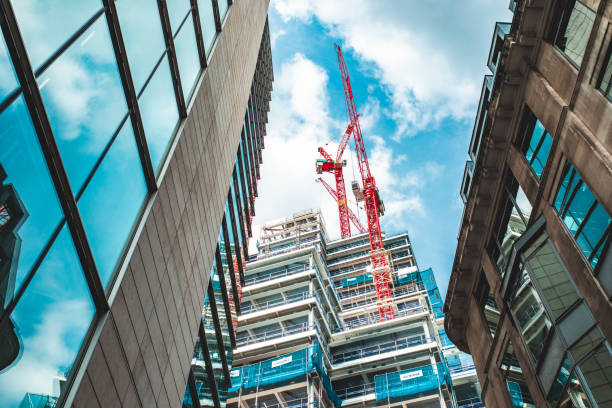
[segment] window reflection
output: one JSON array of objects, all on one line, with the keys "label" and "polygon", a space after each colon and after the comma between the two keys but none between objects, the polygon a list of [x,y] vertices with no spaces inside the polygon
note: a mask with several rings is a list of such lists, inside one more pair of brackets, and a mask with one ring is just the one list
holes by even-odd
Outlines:
[{"label": "window reflection", "polygon": [[600,76],[599,84],[599,88],[607,97],[612,99],[612,44],[610,44],[607,54],[606,61],[602,69]]},{"label": "window reflection", "polygon": [[612,355],[610,345],[606,342],[591,356],[579,364],[580,370],[597,406],[603,407],[612,405]]},{"label": "window reflection", "polygon": [[174,41],[181,82],[184,96],[187,104],[188,103],[197,78],[200,71],[200,63],[192,17],[190,13]]},{"label": "window reflection", "polygon": [[[13,296],[14,292],[18,289],[54,231],[64,217],[42,153],[24,99],[20,97],[0,115],[0,163],[7,177],[2,180],[2,191],[13,190],[27,215],[23,224],[13,231],[18,235],[14,238],[20,242],[19,255],[11,258],[11,272],[0,277],[0,288],[3,288],[4,306]],[[2,258],[8,260],[7,249]]]},{"label": "window reflection", "polygon": [[82,27],[96,12],[102,8],[101,0],[10,0],[18,21],[20,30],[27,48],[31,64],[34,71],[59,48],[65,41]]},{"label": "window reflection", "polygon": [[549,132],[545,129],[543,125],[526,106],[525,111],[524,126],[525,126],[523,139],[521,149],[527,161],[538,178],[540,178],[546,163],[552,143],[552,137]]},{"label": "window reflection", "polygon": [[184,19],[187,13],[191,8],[190,0],[166,0],[169,17],[172,33],[175,34],[178,30],[181,23]]},{"label": "window reflection", "polygon": [[595,17],[595,13],[579,1],[573,0],[563,0],[558,6],[554,22],[551,28],[554,45],[564,53],[571,60],[580,67],[591,31]]},{"label": "window reflection", "polygon": [[222,23],[227,12],[229,6],[228,4],[228,0],[216,0],[218,3],[219,13],[221,21]]},{"label": "window reflection", "polygon": [[157,3],[153,0],[117,0],[116,5],[132,77],[137,94],[139,94],[145,83],[165,49],[165,43]]},{"label": "window reflection", "polygon": [[64,227],[11,315],[11,320],[20,336],[21,353],[16,362],[0,374],[0,392],[2,403],[8,406],[16,406],[30,393],[46,396],[58,397],[68,376],[82,342],[90,326],[94,313],[94,306],[67,227]]},{"label": "window reflection", "polygon": [[146,186],[130,121],[126,121],[95,174],[78,202],[78,206],[102,282],[106,286],[111,280],[113,271],[129,236],[147,192]]},{"label": "window reflection", "polygon": [[72,188],[75,193],[79,190],[127,111],[127,107],[104,15],[97,22],[78,39],[61,57],[52,64],[38,80],[45,106]]},{"label": "window reflection", "polygon": [[209,54],[217,34],[215,23],[214,13],[213,9],[212,0],[202,0],[198,2],[198,7],[203,36],[204,45],[207,55]]},{"label": "window reflection", "polygon": [[2,102],[11,91],[15,89],[19,86],[17,78],[8,53],[4,39],[3,35],[0,35],[0,102]]},{"label": "window reflection", "polygon": [[154,75],[139,99],[140,110],[153,167],[157,172],[165,155],[179,118],[167,55],[161,62]]},{"label": "window reflection", "polygon": [[509,396],[513,406],[518,407],[531,406],[526,404],[533,404],[533,400],[530,394],[528,386],[522,373],[522,370],[513,350],[513,346],[511,341],[509,341],[504,354],[500,368],[502,376],[506,382],[509,392]]}]

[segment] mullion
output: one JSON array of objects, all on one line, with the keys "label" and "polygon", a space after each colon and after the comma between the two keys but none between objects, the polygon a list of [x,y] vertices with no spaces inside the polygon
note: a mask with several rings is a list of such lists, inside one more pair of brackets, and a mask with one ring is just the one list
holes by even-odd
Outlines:
[{"label": "mullion", "polygon": [[231,252],[229,236],[226,218],[225,213],[222,222],[222,232],[224,237],[226,257],[228,265],[228,269],[234,297],[234,305],[238,314],[240,314],[239,301],[237,285],[233,268],[233,258]]},{"label": "mullion", "polygon": [[192,15],[194,26],[199,57],[200,61],[200,65],[202,70],[206,69],[207,66],[206,53],[205,47],[203,41],[203,36],[200,18],[198,5],[197,0],[190,0],[192,9]]},{"label": "mullion", "polygon": [[201,408],[201,406],[199,402],[199,396],[196,389],[194,376],[193,375],[193,366],[190,366],[190,367],[187,384],[194,408]]},{"label": "mullion", "polygon": [[256,135],[253,134],[256,132],[253,115],[253,107],[252,109],[253,101],[253,94],[251,91],[251,96],[249,99],[248,105],[249,113],[248,117],[249,123],[249,131],[247,136],[249,141],[251,167],[253,168],[253,176],[254,174],[253,182],[255,189],[255,194],[257,197],[257,181],[260,177],[259,171],[259,167],[257,153],[258,147]]},{"label": "mullion", "polygon": [[220,403],[218,394],[218,390],[213,371],[212,364],[210,357],[210,352],[206,338],[204,323],[201,321],[199,325],[199,328],[198,332],[201,346],[205,363],[208,380],[210,387],[211,387],[213,400],[215,407],[220,407]]},{"label": "mullion", "polygon": [[232,190],[231,185],[228,194],[227,199],[230,217],[230,221],[232,229],[234,240],[234,244],[236,256],[236,261],[238,269],[241,285],[244,285],[244,274],[242,264],[242,256],[238,247],[239,240],[237,230],[233,203]]},{"label": "mullion", "polygon": [[[139,156],[147,187],[150,194],[157,190],[157,184],[155,174],[151,160],[138,103],[138,97],[133,82],[126,51],[119,23],[117,11],[113,0],[102,0],[105,6],[107,22],[117,64],[130,116],[132,126]],[[147,80],[148,83],[153,74],[153,72]]]},{"label": "mullion", "polygon": [[[225,276],[223,269],[222,260],[219,246],[217,243],[215,254],[216,265],[219,278],[222,295],[223,302],[227,321],[227,316],[230,316],[231,321],[231,308],[229,302],[228,293],[225,281]],[[236,346],[235,334],[233,326],[233,321],[231,324],[227,324],[230,336],[230,340],[233,348],[237,347]]]},{"label": "mullion", "polygon": [[242,200],[244,204],[244,210],[243,215],[245,224],[248,231],[248,236],[251,237],[252,233],[249,214],[250,214],[250,209],[249,207],[251,203],[249,201],[250,189],[250,185],[248,190],[247,190],[245,181],[245,177],[243,163],[243,156],[242,145],[243,141],[241,138],[241,142],[238,147],[238,165],[239,177],[242,188]]},{"label": "mullion", "polygon": [[248,162],[250,173],[250,182],[253,196],[257,197],[258,194],[257,189],[257,183],[253,160],[253,148],[251,139],[250,134],[250,126],[248,113],[245,118],[245,123],[247,124],[245,127],[245,138],[247,142],[247,148],[248,146],[247,153]]},{"label": "mullion", "polygon": [[612,232],[612,223],[610,223],[607,228],[602,235],[602,236],[596,244],[591,254],[588,259],[589,261],[590,262],[597,252],[602,245],[604,245],[607,239]]},{"label": "mullion", "polygon": [[[565,207],[563,211],[563,215],[564,217],[567,213],[571,204],[577,193],[578,189],[582,186],[583,180],[579,179],[567,200]],[[577,174],[574,169],[574,175],[576,175]]]},{"label": "mullion", "polygon": [[[593,200],[593,203],[592,203],[580,224],[574,236],[575,240],[579,236],[590,217],[593,212],[598,204],[597,200]],[[591,246],[591,242],[587,240],[589,243]]]},{"label": "mullion", "polygon": [[186,106],[182,88],[180,74],[176,54],[168,12],[166,0],[157,0],[158,8],[167,51],[173,85],[175,93],[175,97],[180,117],[185,119],[187,116]]},{"label": "mullion", "polygon": [[[215,296],[212,279],[209,282],[207,293],[208,291],[209,304],[211,312],[213,318],[213,322],[215,330],[215,336],[218,344],[219,354],[221,361],[224,374],[228,382],[230,381],[230,376],[227,359],[225,352],[225,347],[222,336]],[[228,326],[230,325],[226,317],[226,322]]]},{"label": "mullion", "polygon": [[7,96],[0,104],[0,114],[1,114],[18,98],[21,93],[21,87],[18,87],[18,88],[14,90],[9,94]]},{"label": "mullion", "polygon": [[532,165],[535,160],[540,149],[542,145],[546,135],[549,133],[544,129],[544,131],[541,136],[540,140],[539,140],[537,145],[535,149],[534,148],[533,156],[530,161],[530,165]]},{"label": "mullion", "polygon": [[[210,0],[212,4],[215,23],[216,32],[221,34],[222,28],[222,23],[220,17],[220,12],[218,6],[217,0]],[[203,1],[208,1],[206,0],[205,0]]]},{"label": "mullion", "polygon": [[254,197],[255,193],[252,185],[251,178],[252,177],[251,172],[250,164],[248,158],[248,145],[245,134],[245,127],[242,128],[241,137],[243,148],[243,154],[244,164],[246,168],[243,173],[248,187],[248,193],[250,216],[255,216],[254,203]]},{"label": "mullion", "polygon": [[562,174],[560,182],[562,186],[565,176],[569,173],[569,177],[568,182],[560,207],[558,211],[561,217],[564,213],[568,196],[573,180],[575,176],[575,172],[568,162],[566,162],[564,171]]},{"label": "mullion", "polygon": [[31,64],[28,57],[23,39],[20,34],[18,24],[11,5],[9,1],[0,1],[0,27],[4,36],[8,51],[11,58],[20,83],[22,84],[23,94],[43,154],[62,209],[64,213],[81,266],[97,312],[102,313],[107,312],[109,308],[104,289],[93,256],[73,193],[69,183],[67,174],[63,164],[55,138]]},{"label": "mullion", "polygon": [[[236,201],[238,213],[241,218],[238,222],[240,226],[241,236],[242,234],[243,247],[245,259],[248,259],[248,244],[247,231],[245,230],[246,226],[246,221],[241,202],[242,197],[241,196],[241,190],[239,186],[236,195]],[[236,167],[234,167],[233,175],[232,175],[235,186],[238,186],[238,182],[237,171]]]}]

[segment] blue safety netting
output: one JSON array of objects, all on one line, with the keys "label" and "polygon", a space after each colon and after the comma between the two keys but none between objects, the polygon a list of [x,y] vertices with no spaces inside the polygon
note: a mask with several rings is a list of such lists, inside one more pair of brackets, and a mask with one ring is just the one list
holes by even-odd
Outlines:
[{"label": "blue safety netting", "polygon": [[375,391],[376,401],[385,400],[389,398],[407,397],[437,389],[444,384],[451,385],[450,375],[444,363],[438,363],[435,365],[428,365],[406,371],[396,372],[375,376]]},{"label": "blue safety netting", "polygon": [[230,372],[231,384],[228,393],[238,392],[241,388],[245,390],[267,385],[285,382],[304,375],[311,372],[317,372],[328,395],[329,399],[333,402],[336,407],[340,407],[342,402],[333,389],[323,358],[323,353],[316,339],[315,344],[305,349],[290,353],[252,365],[235,368]]},{"label": "blue safety netting", "polygon": [[436,283],[434,273],[433,275],[433,271],[430,267],[429,269],[419,272],[421,276],[422,282],[424,286],[428,293],[430,299],[433,312],[435,317],[438,318],[444,317],[443,308],[443,301]]},{"label": "blue safety netting", "polygon": [[454,346],[454,345],[449,338],[444,329],[440,329],[439,332],[440,340],[441,338],[442,347],[450,347]]},{"label": "blue safety netting", "polygon": [[367,273],[365,274],[351,277],[347,278],[343,278],[341,281],[341,286],[344,287],[348,287],[359,284],[367,282],[372,282],[373,280],[371,273]]},{"label": "blue safety netting", "polygon": [[400,285],[403,284],[414,282],[421,283],[420,280],[419,272],[417,271],[406,273],[404,274],[399,271],[396,280],[396,284]]}]

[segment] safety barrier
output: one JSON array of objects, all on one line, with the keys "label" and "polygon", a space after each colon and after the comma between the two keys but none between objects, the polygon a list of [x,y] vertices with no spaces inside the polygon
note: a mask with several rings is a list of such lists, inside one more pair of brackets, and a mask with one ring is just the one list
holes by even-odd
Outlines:
[{"label": "safety barrier", "polygon": [[316,339],[314,345],[307,348],[272,359],[266,360],[256,364],[235,368],[230,373],[231,385],[227,392],[231,393],[235,393],[241,390],[246,390],[277,383],[288,381],[315,371],[318,374],[330,400],[334,403],[335,407],[340,407],[342,402],[333,389],[324,362],[322,350]]},{"label": "safety barrier", "polygon": [[407,337],[388,342],[383,343],[372,346],[357,349],[357,350],[348,351],[338,354],[334,354],[332,363],[337,364],[358,359],[381,354],[392,351],[402,350],[408,347],[412,347],[428,343],[435,340],[424,335],[419,335],[417,336]]},{"label": "safety barrier", "polygon": [[394,398],[411,396],[417,394],[434,390],[439,388],[444,384],[450,385],[452,382],[448,371],[443,363],[438,363],[435,365],[428,365],[413,369],[399,372],[394,372],[381,375],[375,376],[375,389],[376,401],[380,401]]}]

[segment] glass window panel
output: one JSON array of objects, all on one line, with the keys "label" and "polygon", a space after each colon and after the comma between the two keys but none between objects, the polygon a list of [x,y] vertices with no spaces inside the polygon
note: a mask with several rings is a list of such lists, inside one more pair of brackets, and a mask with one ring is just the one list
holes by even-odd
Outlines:
[{"label": "glass window panel", "polygon": [[612,43],[609,49],[607,58],[607,62],[602,73],[601,80],[599,85],[599,89],[608,97],[612,97],[612,88],[611,84],[612,80]]},{"label": "glass window panel", "polygon": [[532,162],[531,166],[539,179],[546,164],[547,159],[549,154],[552,143],[552,138],[547,131],[544,135],[544,139],[541,144]]},{"label": "glass window panel", "polygon": [[560,398],[563,391],[568,381],[571,372],[572,366],[570,358],[566,354],[566,356],[553,383],[551,390],[548,397],[548,401],[550,405],[554,407]]},{"label": "glass window panel", "polygon": [[520,335],[537,363],[542,355],[548,334],[552,325],[546,313],[541,300],[526,270],[523,270],[521,279],[518,279],[516,286],[510,300],[512,312],[517,322]]},{"label": "glass window panel", "polygon": [[598,202],[582,229],[581,233],[590,245],[589,252],[590,253],[594,246],[599,242],[609,225],[611,221],[610,217],[602,206]]},{"label": "glass window panel", "polygon": [[207,58],[209,57],[209,53],[211,49],[217,34],[215,23],[214,13],[213,9],[212,0],[200,0],[198,3],[198,7],[199,11],[205,49],[207,54]]},{"label": "glass window panel", "polygon": [[130,121],[126,121],[117,137],[78,202],[79,210],[98,269],[102,282],[105,288],[110,281],[117,262],[130,235],[147,192],[145,181]]},{"label": "glass window panel", "polygon": [[572,187],[576,181],[574,175],[573,167],[566,164],[564,171],[563,177],[560,185],[555,199],[555,208],[560,214],[565,204],[566,197],[564,196],[569,193],[567,193],[569,184],[572,183]]},{"label": "glass window panel", "polygon": [[7,332],[2,334],[4,348],[8,333],[17,333],[19,340],[16,344],[20,354],[15,363],[0,374],[0,391],[3,406],[17,406],[27,393],[31,393],[46,396],[58,397],[62,380],[67,378],[82,343],[90,326],[95,310],[78,258],[67,227],[64,227],[11,315],[11,321],[14,326],[0,329]]},{"label": "glass window panel", "polygon": [[179,119],[169,65],[166,55],[162,61],[150,82],[139,99],[140,108],[144,129],[154,170],[159,170]]},{"label": "glass window panel", "polygon": [[101,0],[11,0],[12,5],[19,24],[19,28],[27,48],[31,64],[35,70],[46,60],[65,42],[87,22],[96,12],[102,8]]},{"label": "glass window panel", "polygon": [[38,80],[47,113],[74,193],[79,190],[127,111],[127,107],[105,19],[103,15],[57,60],[45,72]]},{"label": "glass window panel", "polygon": [[180,31],[177,35],[174,41],[178,64],[183,93],[187,102],[189,102],[191,94],[200,70],[200,63],[192,17],[191,14],[185,22]]},{"label": "glass window panel", "polygon": [[[19,210],[13,210],[13,215],[21,212],[25,215],[11,227],[12,237],[4,229],[0,253],[5,252],[3,259],[11,259],[12,267],[0,266],[0,288],[4,288],[0,294],[6,302],[0,302],[1,309],[13,297],[14,291],[18,289],[57,226],[64,217],[24,100],[21,96],[0,115],[0,164],[7,178],[0,181],[0,198],[5,204],[8,197],[14,197],[16,202],[11,206]],[[18,258],[13,259],[12,253],[17,249]]]},{"label": "glass window panel", "polygon": [[561,402],[559,403],[558,408],[574,408],[578,407],[583,408],[588,408],[592,407],[591,403],[590,403],[582,385],[575,372],[571,378],[561,398]]},{"label": "glass window panel", "polygon": [[595,198],[590,190],[583,181],[576,191],[574,196],[569,203],[565,219],[564,219],[567,226],[573,234],[575,233],[577,228],[584,220],[589,210],[595,201]]},{"label": "glass window panel", "polygon": [[191,8],[190,0],[166,0],[167,6],[171,27],[173,34],[176,34],[182,21],[183,21],[188,12]]},{"label": "glass window panel", "polygon": [[227,12],[229,6],[228,4],[228,0],[216,0],[218,3],[219,13],[221,21],[222,23]]},{"label": "glass window panel", "polygon": [[554,40],[554,44],[570,58],[577,65],[581,64],[593,24],[595,17],[595,13],[580,2],[568,0],[559,14],[559,18],[555,25],[556,33]]},{"label": "glass window panel", "polygon": [[4,41],[4,37],[0,34],[0,103],[4,100],[8,94],[19,86],[19,84]]},{"label": "glass window panel", "polygon": [[586,335],[571,347],[570,346],[570,351],[575,361],[579,361],[586,355],[603,341],[604,337],[601,331],[598,327],[595,327]]},{"label": "glass window panel", "polygon": [[165,44],[157,2],[153,0],[117,0],[116,6],[126,50],[136,92],[139,94],[145,83],[165,49]]},{"label": "glass window panel", "polygon": [[576,302],[579,298],[572,281],[554,252],[550,240],[531,256],[528,261],[535,279],[539,285],[553,315],[555,319],[565,312],[572,305]]},{"label": "glass window panel", "polygon": [[533,131],[532,130],[531,138],[527,150],[525,154],[528,162],[532,162],[531,161],[536,150],[545,131],[543,124],[538,120],[536,120]]},{"label": "glass window panel", "polygon": [[580,370],[585,380],[585,384],[590,390],[596,404],[601,407],[612,406],[612,356],[608,345],[604,343],[595,354],[588,358],[583,362],[579,364]]}]

